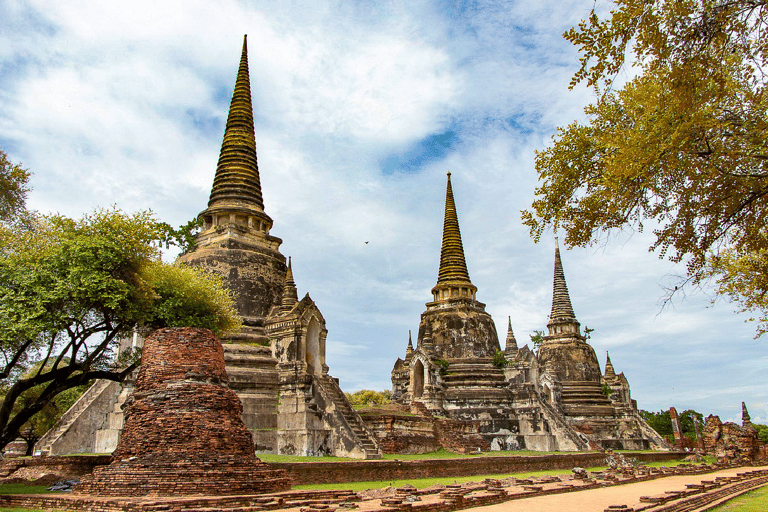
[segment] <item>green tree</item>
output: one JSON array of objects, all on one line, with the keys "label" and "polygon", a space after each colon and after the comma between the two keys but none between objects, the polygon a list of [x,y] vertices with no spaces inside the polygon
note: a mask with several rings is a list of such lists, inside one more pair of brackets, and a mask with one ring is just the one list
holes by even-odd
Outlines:
[{"label": "green tree", "polygon": [[669,410],[663,410],[656,413],[644,410],[640,410],[639,413],[643,420],[660,435],[668,437],[673,435],[672,423]]},{"label": "green tree", "polygon": [[[26,455],[32,455],[35,443],[43,436],[89,387],[90,382],[76,387],[65,390],[58,394],[20,428],[19,435],[27,444]],[[44,390],[46,384],[41,384],[23,392],[13,406],[13,415],[36,401]],[[37,362],[23,376],[28,378],[38,371],[41,363]],[[6,388],[0,390],[0,400],[4,399]]]},{"label": "green tree", "polygon": [[694,410],[688,409],[679,414],[679,419],[680,421],[682,434],[694,440],[696,439],[696,428],[694,425],[694,421],[698,428],[699,433],[703,432],[704,422],[703,414],[702,414]]},{"label": "green tree", "polygon": [[359,390],[352,393],[344,393],[352,406],[356,408],[366,407],[372,405],[382,405],[390,403],[392,394],[391,390],[384,390],[380,392],[365,389]]},{"label": "green tree", "polygon": [[[586,108],[587,122],[575,122],[558,130],[552,146],[538,153],[535,164],[541,182],[531,209],[521,213],[535,240],[550,226],[563,231],[568,246],[585,246],[614,230],[628,228],[642,231],[646,223],[652,226],[655,239],[650,248],[673,261],[687,264],[687,277],[673,289],[714,277],[719,294],[737,302],[742,310],[755,312],[758,337],[768,329],[768,140],[768,92],[766,86],[768,63],[768,12],[765,0],[615,0],[612,11],[602,20],[595,11],[564,36],[579,48],[581,65],[570,86],[584,81],[596,91],[597,101]],[[629,75],[630,79],[622,86],[618,81]]]},{"label": "green tree", "polygon": [[540,347],[544,340],[544,332],[540,330],[535,330],[534,333],[529,335],[533,346],[535,352]]},{"label": "green tree", "polygon": [[6,153],[0,150],[0,221],[7,222],[12,222],[22,217],[26,209],[25,203],[28,191],[28,182],[30,174],[28,170],[22,168],[20,164],[14,164],[8,160]]},{"label": "green tree", "polygon": [[185,326],[209,327],[219,335],[238,330],[240,323],[233,302],[221,281],[184,267],[164,264],[160,261],[158,245],[160,227],[148,212],[128,215],[116,210],[101,210],[74,221],[59,215],[37,216],[31,229],[8,225],[0,225],[0,382],[5,390],[0,408],[0,448],[14,439],[20,429],[64,391],[84,385],[95,378],[121,380],[135,368],[135,361],[125,366],[115,361],[114,352],[119,338],[130,333],[135,326],[149,328]]},{"label": "green tree", "polygon": [[753,426],[757,429],[758,436],[762,441],[768,444],[768,426],[760,424],[756,424]]}]

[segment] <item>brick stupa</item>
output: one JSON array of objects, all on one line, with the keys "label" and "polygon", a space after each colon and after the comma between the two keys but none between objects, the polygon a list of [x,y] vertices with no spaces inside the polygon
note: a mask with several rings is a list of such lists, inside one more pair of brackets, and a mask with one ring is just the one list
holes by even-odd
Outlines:
[{"label": "brick stupa", "polygon": [[242,406],[236,394],[229,388],[221,342],[211,331],[205,329],[177,328],[157,330],[146,339],[135,390],[125,405],[126,422],[112,464],[97,469],[76,487],[75,493],[111,496],[134,496],[153,495],[166,496],[199,494],[212,495],[256,494],[286,490],[291,487],[284,471],[270,469],[256,457],[253,440],[241,418]]}]

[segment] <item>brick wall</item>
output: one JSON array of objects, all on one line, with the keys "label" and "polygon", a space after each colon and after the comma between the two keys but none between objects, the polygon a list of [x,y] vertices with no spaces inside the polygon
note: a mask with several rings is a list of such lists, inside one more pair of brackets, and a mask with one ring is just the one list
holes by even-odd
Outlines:
[{"label": "brick wall", "polygon": [[[574,467],[591,467],[605,465],[605,454],[599,452],[591,453],[563,454],[535,456],[478,456],[469,458],[401,461],[394,460],[284,463],[269,463],[272,468],[286,470],[294,485],[364,481],[404,480],[433,477],[453,477],[501,474],[552,469],[570,469]],[[625,456],[647,462],[679,459],[685,455],[678,452],[627,453]]]}]

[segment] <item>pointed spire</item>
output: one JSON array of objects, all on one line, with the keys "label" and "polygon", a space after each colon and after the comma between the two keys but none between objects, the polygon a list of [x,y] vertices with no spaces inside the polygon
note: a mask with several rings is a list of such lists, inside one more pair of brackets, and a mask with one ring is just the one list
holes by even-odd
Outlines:
[{"label": "pointed spire", "polygon": [[575,334],[580,337],[580,324],[576,318],[573,310],[565,278],[560,254],[559,245],[556,240],[554,271],[552,308],[549,321],[547,325],[549,330],[549,335],[558,334]]},{"label": "pointed spire", "polygon": [[412,342],[411,330],[409,330],[408,344],[407,347],[406,354],[406,358],[410,356],[413,352],[414,350]]},{"label": "pointed spire", "polygon": [[247,54],[247,36],[244,37],[240,64],[232,98],[216,172],[208,205],[210,207],[222,203],[239,203],[254,207],[262,212],[264,208],[257,161],[251,94]]},{"label": "pointed spire", "polygon": [[291,257],[289,256],[288,264],[284,282],[282,299],[280,307],[281,311],[288,311],[294,307],[298,302],[298,296],[297,289],[292,272],[291,261]]},{"label": "pointed spire", "polygon": [[742,402],[742,426],[746,427],[747,426],[752,424],[751,422],[751,418],[748,412],[745,402]]},{"label": "pointed spire", "polygon": [[506,340],[505,353],[516,353],[518,349],[517,343],[512,329],[511,322],[511,315],[508,318],[508,330]]},{"label": "pointed spire", "polygon": [[470,284],[470,279],[468,274],[459,226],[456,208],[454,200],[451,182],[451,172],[447,173],[447,182],[444,223],[440,263],[438,278],[438,283],[449,281],[464,281]]},{"label": "pointed spire", "polygon": [[610,357],[608,352],[606,352],[607,355],[607,359],[605,367],[605,376],[606,380],[611,379],[615,379],[616,377],[615,370],[611,362]]}]

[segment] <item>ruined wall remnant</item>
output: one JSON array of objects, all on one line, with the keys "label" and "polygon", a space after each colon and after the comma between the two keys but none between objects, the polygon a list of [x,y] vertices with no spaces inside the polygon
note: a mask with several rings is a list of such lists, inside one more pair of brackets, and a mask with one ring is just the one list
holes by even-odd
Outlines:
[{"label": "ruined wall remnant", "polygon": [[707,417],[702,434],[703,446],[706,454],[733,461],[749,461],[764,459],[768,456],[766,452],[766,444],[758,437],[757,432],[746,413],[746,407],[742,404],[744,420],[742,426],[732,422],[722,423],[718,416],[712,415]]},{"label": "ruined wall remnant", "polygon": [[146,339],[135,391],[126,403],[126,419],[121,439],[114,453],[114,462],[108,466],[98,468],[75,489],[80,493],[120,496],[196,494],[222,495],[273,492],[290,488],[285,472],[269,470],[254,454],[254,442],[241,418],[242,406],[236,394],[229,389],[221,341],[208,329],[177,328],[157,330]]}]

